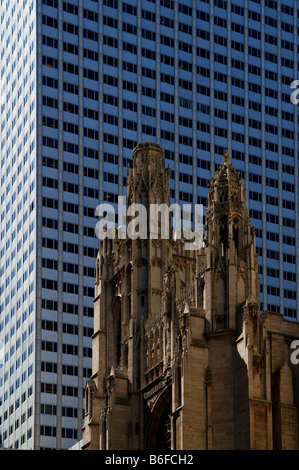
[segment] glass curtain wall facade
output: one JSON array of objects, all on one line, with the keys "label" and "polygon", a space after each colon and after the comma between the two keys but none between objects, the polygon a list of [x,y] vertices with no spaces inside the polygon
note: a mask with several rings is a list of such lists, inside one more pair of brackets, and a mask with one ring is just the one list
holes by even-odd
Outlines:
[{"label": "glass curtain wall facade", "polygon": [[4,357],[0,368],[0,425],[2,446],[23,449],[67,449],[81,438],[84,408],[84,388],[86,379],[91,376],[91,336],[93,332],[93,309],[95,266],[98,244],[94,231],[95,223],[94,212],[99,200],[98,115],[98,73],[94,59],[83,55],[83,50],[90,54],[90,44],[98,44],[83,36],[83,32],[92,30],[97,14],[90,20],[89,3],[94,11],[98,2],[70,3],[53,1],[41,2],[10,0],[1,2],[1,241],[1,298],[0,339]]},{"label": "glass curtain wall facade", "polygon": [[137,143],[150,140],[161,144],[171,171],[171,202],[207,204],[208,184],[218,167],[227,147],[246,184],[247,204],[256,231],[261,285],[261,308],[283,313],[289,320],[297,320],[299,287],[298,174],[298,107],[291,103],[291,82],[298,77],[298,4],[294,1],[276,1],[126,0],[68,0],[1,0],[1,118],[1,259],[0,339],[4,356],[0,373],[0,421],[2,446],[17,448],[68,448],[81,438],[84,383],[90,375],[94,272],[98,241],[95,237],[95,208],[103,201],[117,205],[118,195],[126,194],[127,166],[132,166],[132,151]]},{"label": "glass curtain wall facade", "polygon": [[20,3],[2,1],[0,9],[1,15],[1,168],[1,259],[0,263],[1,277],[0,338],[2,350],[0,369],[0,424],[2,445],[20,447],[33,441],[34,419],[35,344],[36,326],[35,312],[36,308],[36,248],[37,244],[36,169],[37,124],[36,117],[36,81],[35,77],[36,59],[36,48],[34,8],[28,2],[20,7]]}]

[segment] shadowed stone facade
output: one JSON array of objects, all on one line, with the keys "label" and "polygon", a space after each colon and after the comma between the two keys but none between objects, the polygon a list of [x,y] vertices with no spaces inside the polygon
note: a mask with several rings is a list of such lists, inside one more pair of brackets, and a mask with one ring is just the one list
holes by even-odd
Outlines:
[{"label": "shadowed stone facade", "polygon": [[[205,216],[205,232],[203,247],[197,251],[185,251],[185,241],[170,238],[105,239],[101,244],[97,260],[97,276],[95,290],[92,376],[86,386],[86,413],[83,431],[83,449],[128,450],[146,449],[153,450],[298,449],[299,365],[291,364],[291,342],[299,338],[299,324],[285,320],[281,314],[260,311],[258,265],[255,243],[255,231],[251,225],[245,202],[245,191],[239,174],[233,166],[226,151],[223,164],[210,184],[208,206]],[[169,204],[169,170],[165,168],[164,152],[159,145],[148,142],[137,146],[134,151],[133,169],[128,171],[128,205],[140,203],[147,207],[151,204]]]}]

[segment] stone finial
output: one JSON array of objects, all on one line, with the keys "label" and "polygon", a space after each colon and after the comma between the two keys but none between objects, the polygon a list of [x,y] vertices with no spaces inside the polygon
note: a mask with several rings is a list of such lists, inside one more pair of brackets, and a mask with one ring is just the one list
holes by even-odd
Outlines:
[{"label": "stone finial", "polygon": [[225,163],[229,163],[231,160],[230,153],[229,155],[228,149],[226,149],[224,154],[223,158],[225,162]]}]

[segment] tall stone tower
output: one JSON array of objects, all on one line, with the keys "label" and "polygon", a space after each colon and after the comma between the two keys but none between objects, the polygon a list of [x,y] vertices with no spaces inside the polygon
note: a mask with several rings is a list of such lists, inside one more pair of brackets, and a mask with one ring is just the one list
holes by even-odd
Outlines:
[{"label": "tall stone tower", "polygon": [[[112,240],[105,239],[101,244],[97,261],[97,273],[95,303],[93,347],[93,375],[86,388],[86,401],[89,420],[84,432],[84,439],[91,443],[90,448],[113,449],[137,449],[146,447],[146,425],[153,402],[152,395],[146,400],[149,384],[161,388],[160,379],[167,382],[170,375],[171,320],[168,311],[161,310],[162,298],[165,293],[165,277],[170,271],[168,264],[175,250],[178,256],[182,250],[179,242],[174,242],[171,237],[161,238],[161,218],[157,226],[156,238],[150,233],[151,223],[150,205],[155,204],[169,206],[169,170],[165,168],[164,152],[159,145],[148,142],[140,145],[134,150],[133,167],[132,171],[128,169],[128,190],[127,209],[141,205],[147,209],[147,218],[143,226],[139,228],[140,236],[136,239],[128,237],[124,240],[116,238]],[[188,264],[186,258],[183,262],[182,277],[190,282],[195,275],[195,260],[193,256],[193,264]],[[128,216],[126,222],[127,231],[133,221],[133,216]],[[168,398],[165,416],[169,414],[170,396]]]},{"label": "tall stone tower", "polygon": [[[224,161],[210,186],[208,208],[206,212],[204,248],[198,256],[197,271],[197,284],[198,288],[197,305],[204,309],[206,320],[206,332],[205,336],[209,349],[209,367],[212,372],[212,379],[215,386],[210,387],[208,395],[211,402],[208,410],[209,424],[212,424],[213,438],[210,443],[213,449],[234,448],[250,448],[250,402],[251,378],[248,373],[253,357],[261,360],[265,351],[265,332],[260,314],[258,267],[258,257],[256,253],[254,229],[251,225],[245,202],[245,191],[239,174],[231,163],[229,154],[226,150]],[[261,370],[257,370],[258,380],[264,380],[260,375]]]},{"label": "tall stone tower", "polygon": [[[199,250],[187,251],[184,239],[176,239],[171,232],[167,238],[163,236],[162,217],[157,222],[153,237],[150,204],[169,205],[169,172],[165,167],[163,151],[159,145],[148,142],[137,146],[134,151],[133,171],[128,170],[128,207],[138,208],[138,203],[147,208],[146,217],[139,220],[137,237],[118,238],[102,240],[97,259],[97,275],[95,293],[92,376],[86,386],[86,411],[83,439],[83,449],[131,450],[146,449],[163,451],[169,449],[247,449],[298,448],[298,421],[297,416],[299,381],[298,373],[290,361],[290,343],[299,336],[299,325],[284,321],[282,315],[260,312],[258,268],[254,230],[250,224],[242,181],[226,151],[223,163],[211,184],[206,214],[204,243]],[[126,229],[133,222],[133,212],[127,211]]]}]

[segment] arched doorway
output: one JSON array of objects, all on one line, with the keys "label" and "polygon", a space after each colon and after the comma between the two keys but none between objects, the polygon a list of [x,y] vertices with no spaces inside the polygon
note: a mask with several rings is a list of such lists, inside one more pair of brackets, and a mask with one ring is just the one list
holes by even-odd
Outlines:
[{"label": "arched doorway", "polygon": [[148,422],[146,427],[145,444],[146,450],[166,451],[171,449],[171,424],[170,420],[171,408],[171,386],[168,386],[163,392],[159,398],[152,411],[149,417]]}]

